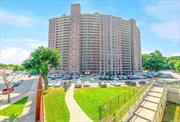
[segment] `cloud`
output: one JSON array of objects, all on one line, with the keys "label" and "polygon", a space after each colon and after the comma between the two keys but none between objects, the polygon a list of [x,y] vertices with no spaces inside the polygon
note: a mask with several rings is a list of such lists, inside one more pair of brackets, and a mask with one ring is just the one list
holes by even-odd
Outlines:
[{"label": "cloud", "polygon": [[40,46],[44,46],[47,47],[47,43],[43,41],[39,40],[33,39],[23,38],[25,39],[22,39],[24,43],[25,41],[25,45],[32,49],[34,49]]},{"label": "cloud", "polygon": [[27,59],[30,54],[30,52],[28,50],[20,48],[12,47],[7,47],[5,48],[1,48],[0,51],[0,58],[1,56],[0,61],[1,63],[12,64],[18,64],[22,63],[25,59]]},{"label": "cloud", "polygon": [[18,47],[22,47],[30,50],[34,50],[36,48],[40,46],[44,46],[47,47],[47,42],[42,40],[39,40],[31,38],[1,38],[0,41],[5,44],[7,45],[5,46],[11,46],[13,43],[14,45],[13,46]]},{"label": "cloud", "polygon": [[175,53],[171,54],[171,56],[180,56],[180,52]]},{"label": "cloud", "polygon": [[[3,44],[4,41],[6,43],[6,46],[1,45],[0,54],[0,61],[1,63],[12,64],[18,64],[22,63],[25,59],[27,59],[31,52],[33,51],[40,46],[44,46],[47,47],[47,43],[43,41],[29,38],[8,38],[6,39],[1,39],[2,44]],[[15,45],[7,45],[8,44],[17,44]],[[3,42],[2,41],[3,40]]]},{"label": "cloud", "polygon": [[154,24],[151,28],[151,30],[157,34],[159,36],[165,39],[176,41],[179,41],[180,39],[180,20],[174,20],[166,22],[165,22]]},{"label": "cloud", "polygon": [[174,19],[178,17],[180,17],[180,2],[179,0],[175,0],[169,1],[171,0],[167,1],[169,0],[162,0],[155,3],[151,4],[150,4],[146,6],[145,5],[145,10],[148,14],[157,18],[163,21],[166,20]]},{"label": "cloud", "polygon": [[[16,11],[12,11],[1,9],[0,10],[0,23],[3,24],[11,25],[21,27],[31,27],[35,25],[39,25],[38,26],[42,24],[44,25],[48,23],[43,20],[39,19],[39,17],[32,15],[28,15],[27,12],[23,12],[25,13],[23,14],[21,13]],[[26,13],[26,15],[24,14]]]},{"label": "cloud", "polygon": [[143,49],[142,54],[149,54],[155,51],[144,50]]},{"label": "cloud", "polygon": [[152,3],[152,2],[150,3],[144,7],[146,13],[151,16],[155,18],[153,18],[156,22],[154,24],[150,25],[150,30],[153,32],[158,36],[164,39],[176,42],[180,40],[180,5],[180,1],[178,0],[169,1],[167,0],[159,0],[161,1],[156,1]]}]

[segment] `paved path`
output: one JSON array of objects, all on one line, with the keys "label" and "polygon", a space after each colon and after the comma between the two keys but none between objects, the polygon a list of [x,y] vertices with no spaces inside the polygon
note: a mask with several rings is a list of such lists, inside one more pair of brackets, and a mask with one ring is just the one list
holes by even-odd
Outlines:
[{"label": "paved path", "polygon": [[70,112],[70,122],[92,122],[92,121],[83,111],[77,103],[74,98],[74,85],[73,83],[67,92],[65,98],[66,103],[68,108]]},{"label": "paved path", "polygon": [[159,103],[160,103],[160,98],[163,92],[163,88],[162,87],[154,86],[153,86],[147,95],[141,103],[140,105],[136,110],[130,120],[130,122],[140,122],[140,121],[144,122],[148,122],[153,121],[155,115],[155,111],[159,108],[157,108]]},{"label": "paved path", "polygon": [[[28,100],[26,105],[25,106],[22,114],[19,118],[20,122],[34,122],[35,118],[35,110],[36,96],[36,92],[38,81],[38,79],[36,78],[33,79],[26,81],[23,82],[26,83],[21,85],[25,87],[24,89],[22,89],[21,93],[18,94],[18,96],[16,96],[11,99],[11,103],[9,104],[7,104],[7,101],[2,101],[2,103],[0,107],[0,109],[2,109],[6,107],[7,107],[13,103],[26,96],[28,96]],[[3,122],[8,117],[0,116],[0,122],[2,121]],[[27,86],[29,88],[26,88]],[[17,89],[16,92],[18,91]],[[28,81],[28,85],[27,83]],[[20,89],[19,87],[18,89]],[[24,90],[25,89],[27,90]]]}]

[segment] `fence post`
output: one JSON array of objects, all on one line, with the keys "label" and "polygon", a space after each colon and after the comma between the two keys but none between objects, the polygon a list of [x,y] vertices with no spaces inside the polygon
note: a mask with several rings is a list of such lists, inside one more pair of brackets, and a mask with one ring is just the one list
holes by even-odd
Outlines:
[{"label": "fence post", "polygon": [[110,101],[110,118],[111,116],[111,99]]},{"label": "fence post", "polygon": [[100,105],[99,108],[99,121],[102,122],[102,109]]},{"label": "fence post", "polygon": [[119,105],[119,95],[118,98],[118,110],[120,106]]}]

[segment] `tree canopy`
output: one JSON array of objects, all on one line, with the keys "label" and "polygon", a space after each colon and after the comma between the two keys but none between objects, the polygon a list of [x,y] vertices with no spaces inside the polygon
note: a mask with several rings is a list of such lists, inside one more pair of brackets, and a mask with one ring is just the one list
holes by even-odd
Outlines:
[{"label": "tree canopy", "polygon": [[31,54],[29,58],[30,59],[25,60],[23,64],[23,65],[25,68],[26,69],[35,69],[40,73],[44,80],[45,84],[45,89],[49,88],[48,87],[48,80],[47,76],[49,72],[52,68],[55,68],[59,66],[60,64],[60,52],[54,49],[48,48],[41,46],[43,47],[40,47],[33,52]]},{"label": "tree canopy", "polygon": [[178,71],[180,71],[180,56],[174,56],[167,58],[164,56],[163,56],[161,52],[157,50],[155,50],[155,51],[149,54],[142,54],[142,66],[144,70],[155,71],[166,69],[174,69]]},{"label": "tree canopy", "polygon": [[17,71],[24,70],[24,69],[23,65],[19,64],[21,65],[13,64],[4,64],[0,63],[0,68],[7,68],[7,67],[11,68],[15,71]]},{"label": "tree canopy", "polygon": [[156,50],[154,50],[156,51],[149,54],[143,54],[142,57],[142,63],[143,69],[153,71],[157,71],[163,69],[165,69],[167,66],[166,58],[162,55],[160,51]]}]

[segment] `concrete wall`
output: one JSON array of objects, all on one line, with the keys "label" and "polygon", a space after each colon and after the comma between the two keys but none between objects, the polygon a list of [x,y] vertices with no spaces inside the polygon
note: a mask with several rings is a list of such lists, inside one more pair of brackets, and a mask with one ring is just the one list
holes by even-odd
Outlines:
[{"label": "concrete wall", "polygon": [[167,101],[175,103],[180,104],[180,89],[174,88],[168,88],[167,99]]}]

